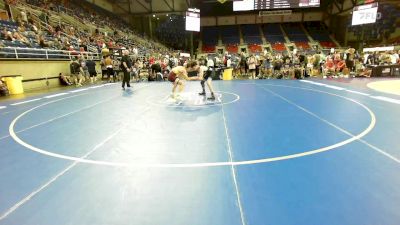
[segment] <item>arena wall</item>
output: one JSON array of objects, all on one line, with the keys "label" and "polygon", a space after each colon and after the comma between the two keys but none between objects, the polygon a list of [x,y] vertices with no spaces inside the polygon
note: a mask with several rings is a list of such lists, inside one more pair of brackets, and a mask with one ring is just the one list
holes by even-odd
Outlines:
[{"label": "arena wall", "polygon": [[[70,61],[31,61],[12,60],[8,61],[0,61],[1,64],[0,69],[0,76],[13,75],[23,75],[23,84],[24,90],[43,89],[43,88],[60,86],[58,78],[59,73],[70,74]],[[101,71],[100,67],[99,62],[96,62],[97,71]],[[50,78],[52,79],[45,79]]]}]

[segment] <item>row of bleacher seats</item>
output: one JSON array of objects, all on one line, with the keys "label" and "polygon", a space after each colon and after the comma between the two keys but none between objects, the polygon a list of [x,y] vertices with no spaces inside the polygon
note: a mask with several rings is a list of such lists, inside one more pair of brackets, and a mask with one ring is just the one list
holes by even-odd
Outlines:
[{"label": "row of bleacher seats", "polygon": [[[240,44],[239,26],[220,26],[218,27],[204,27],[202,31],[203,33],[203,43],[210,45],[212,44],[216,44],[220,33],[223,44]],[[286,42],[285,35],[282,31],[279,24],[266,24],[262,26],[263,34],[267,41],[271,43],[275,43],[279,42],[281,43]],[[290,41],[295,42],[308,42],[309,40],[306,33],[302,30],[301,25],[297,24],[286,24],[282,25],[282,26]],[[240,27],[244,39],[249,39],[252,41],[245,41],[245,43],[252,44],[262,44],[261,39],[261,35],[258,29],[258,25],[244,25]],[[315,29],[315,25],[310,25],[308,31],[313,39],[320,41],[332,41],[327,30],[325,29]],[[321,26],[319,23],[317,27]]]},{"label": "row of bleacher seats", "polygon": [[[25,31],[21,33],[26,37],[29,43],[24,43],[20,41],[16,40],[8,40],[3,36],[5,35],[0,34],[0,43],[5,46],[12,47],[28,48],[26,47],[35,48],[42,48],[39,44],[37,38],[37,34],[34,33],[26,23],[25,30]],[[0,28],[1,32],[4,28],[8,31],[13,32],[18,30],[18,28],[17,23],[10,21],[6,21],[0,20]],[[46,34],[48,35],[41,35],[43,36],[45,41],[47,42],[51,41],[55,38],[53,36]],[[75,46],[78,46],[77,40],[71,39],[71,44]],[[78,51],[79,49],[76,48],[72,50]],[[48,48],[51,49],[56,49],[54,48]]]},{"label": "row of bleacher seats", "polygon": [[239,31],[236,26],[222,26],[218,28],[220,28],[220,32],[222,41],[222,43],[227,44],[235,44],[240,43],[240,38]]},{"label": "row of bleacher seats", "polygon": [[301,25],[292,23],[286,23],[288,24],[283,24],[282,26],[290,41],[295,42],[308,42],[309,40],[307,35],[302,29]]},{"label": "row of bleacher seats", "polygon": [[[76,53],[92,49],[100,51],[103,45],[119,47],[136,48],[141,56],[147,54],[157,51],[165,51],[165,46],[137,35],[135,31],[129,28],[129,26],[123,23],[121,19],[116,17],[112,13],[102,10],[97,10],[92,3],[75,0],[68,3],[71,8],[67,11],[75,13],[75,15],[69,15],[77,22],[74,22],[69,19],[62,19],[65,21],[60,21],[62,25],[63,33],[74,23],[75,34],[69,34],[61,33],[64,38],[69,40],[60,42],[62,45],[53,46],[53,43],[60,41],[59,36],[41,27],[38,32],[34,32],[27,25],[25,31],[20,33],[29,40],[22,42],[7,37],[7,35],[0,35],[0,49],[2,53],[1,57],[8,58],[17,58],[16,54],[9,49],[1,47],[12,47],[18,51],[18,58],[24,58],[26,54],[28,58],[42,58],[41,54],[35,50],[43,48],[39,45],[38,39],[43,37],[45,42],[52,43],[48,46],[42,47],[47,49],[65,49],[64,43],[70,45],[67,50]],[[50,16],[60,16],[62,12],[51,11],[47,11],[47,4],[53,4],[53,9],[66,3],[65,1],[49,0],[44,1],[41,0],[37,1],[25,1],[36,6],[23,4],[23,5],[13,3],[12,8],[14,12],[15,20],[19,19],[19,11],[30,12],[41,19],[37,14],[37,6],[43,9],[42,13],[46,13]],[[108,28],[108,35],[99,36],[94,34],[94,30],[91,32],[78,26],[78,21],[85,22],[91,30],[94,26],[103,32]],[[18,29],[18,23],[7,21],[0,21],[0,29],[6,28],[7,31],[13,32]],[[54,57],[67,58],[71,56],[64,56],[72,53],[58,52],[53,52],[50,54],[43,54],[48,60]],[[130,37],[123,41],[119,40],[120,37]],[[114,34],[109,30],[111,29],[119,34]],[[57,25],[51,24],[53,28],[59,24],[57,21]],[[35,25],[39,27],[37,22],[35,20]],[[69,27],[63,27],[66,23]]]},{"label": "row of bleacher seats", "polygon": [[18,26],[16,22],[10,21],[0,20],[0,26],[5,27],[9,29],[16,29]]},{"label": "row of bleacher seats", "polygon": [[203,27],[202,30],[203,40],[203,44],[211,46],[213,45],[217,45],[218,44],[219,34],[219,28],[217,27]]},{"label": "row of bleacher seats", "polygon": [[260,48],[254,46],[263,45],[263,37],[269,43],[270,43],[274,51],[287,51],[285,44],[287,39],[295,44],[297,48],[301,48],[307,50],[311,48],[309,44],[309,36],[314,40],[319,42],[323,48],[337,47],[335,43],[331,38],[325,26],[319,22],[312,22],[303,24],[295,23],[287,23],[281,24],[277,23],[257,25],[259,24],[242,25],[238,26],[234,25],[226,26],[202,27],[202,45],[203,43],[202,51],[205,52],[215,51],[215,47],[218,43],[219,38],[221,38],[222,43],[226,48],[234,51],[231,46],[241,44],[240,37],[240,30],[242,35],[244,43],[248,45],[249,49],[256,50]]}]

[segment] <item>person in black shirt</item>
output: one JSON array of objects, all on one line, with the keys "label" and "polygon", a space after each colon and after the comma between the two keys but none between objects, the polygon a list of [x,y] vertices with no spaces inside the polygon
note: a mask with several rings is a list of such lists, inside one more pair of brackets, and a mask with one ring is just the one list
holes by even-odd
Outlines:
[{"label": "person in black shirt", "polygon": [[280,55],[277,55],[273,63],[274,76],[279,79],[283,78],[282,77],[281,70],[283,62],[281,58],[280,59]]},{"label": "person in black shirt", "polygon": [[303,67],[305,66],[305,62],[306,58],[304,54],[302,53],[300,53],[298,57],[300,65]]},{"label": "person in black shirt", "polygon": [[349,48],[346,52],[346,58],[345,63],[346,61],[346,67],[351,71],[349,72],[354,72],[354,65],[355,53],[355,49],[353,48]]},{"label": "person in black shirt", "polygon": [[72,81],[70,80],[69,76],[65,76],[63,73],[59,73],[59,79],[61,84],[69,86],[72,85]]},{"label": "person in black shirt", "polygon": [[122,83],[122,89],[125,90],[125,84],[126,82],[128,89],[130,86],[130,75],[132,64],[130,59],[128,55],[129,53],[129,51],[127,50],[123,50],[123,56],[121,60],[121,68],[124,73],[124,75]]},{"label": "person in black shirt", "polygon": [[97,73],[95,67],[96,65],[94,61],[93,62],[93,57],[92,57],[87,61],[86,62],[86,66],[87,66],[90,77],[91,83],[93,84],[96,80]]},{"label": "person in black shirt", "polygon": [[302,79],[304,71],[302,63],[301,63],[299,58],[295,58],[293,64],[293,68],[294,78],[298,79]]},{"label": "person in black shirt", "polygon": [[162,70],[161,68],[160,61],[158,60],[154,62],[151,66],[151,73],[149,77],[149,81],[155,81],[160,79],[160,78],[159,74],[160,75]]}]

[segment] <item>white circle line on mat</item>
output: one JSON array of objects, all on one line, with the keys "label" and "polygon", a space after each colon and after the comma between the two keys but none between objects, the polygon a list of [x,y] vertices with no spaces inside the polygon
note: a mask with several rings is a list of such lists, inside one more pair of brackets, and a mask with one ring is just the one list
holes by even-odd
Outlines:
[{"label": "white circle line on mat", "polygon": [[335,149],[360,139],[369,133],[374,127],[376,123],[376,118],[374,113],[366,106],[356,100],[335,94],[323,91],[312,89],[281,85],[269,85],[272,86],[281,86],[323,93],[345,99],[359,105],[369,113],[371,119],[368,127],[360,133],[350,138],[338,143],[320,148],[299,153],[275,157],[241,161],[235,161],[231,162],[227,161],[196,163],[133,163],[135,164],[120,162],[114,162],[93,160],[69,156],[51,152],[38,148],[27,143],[20,139],[16,134],[14,130],[14,126],[20,118],[32,111],[43,106],[51,103],[51,102],[40,105],[23,112],[12,121],[9,127],[9,131],[10,135],[16,142],[30,150],[47,156],[83,163],[115,167],[139,167],[150,168],[148,167],[157,168],[185,168],[208,167],[234,166],[245,165],[251,165],[298,158],[324,152]]}]

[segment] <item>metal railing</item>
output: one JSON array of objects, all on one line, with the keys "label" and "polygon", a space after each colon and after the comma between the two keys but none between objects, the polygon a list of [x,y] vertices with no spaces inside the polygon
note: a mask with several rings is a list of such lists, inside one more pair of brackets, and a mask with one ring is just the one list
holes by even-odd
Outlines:
[{"label": "metal railing", "polygon": [[98,52],[98,48],[90,44],[87,45],[87,50],[90,52],[97,53]]},{"label": "metal railing", "polygon": [[86,59],[89,57],[94,59],[92,60],[100,60],[102,54],[90,52],[80,52],[70,51],[56,50],[44,49],[26,48],[4,47],[0,49],[0,59],[31,60],[71,60],[79,55],[83,55]]}]

